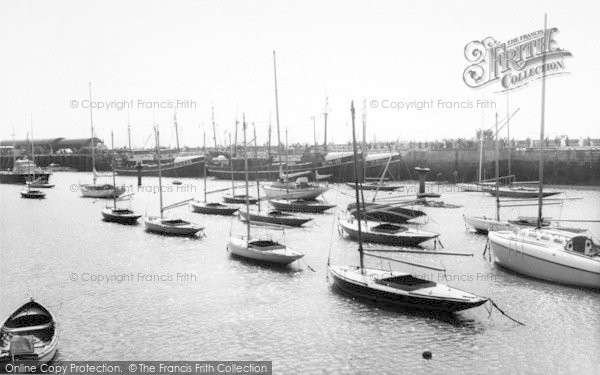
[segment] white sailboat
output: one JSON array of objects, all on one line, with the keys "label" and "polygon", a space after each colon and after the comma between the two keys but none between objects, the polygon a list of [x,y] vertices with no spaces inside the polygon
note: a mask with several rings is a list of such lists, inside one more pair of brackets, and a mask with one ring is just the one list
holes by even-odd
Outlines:
[{"label": "white sailboat", "polygon": [[[365,255],[377,258],[384,258],[363,251],[362,242],[362,229],[359,219],[358,224],[358,250],[360,258],[360,266],[333,265],[328,258],[328,280],[330,276],[333,287],[345,294],[362,299],[399,307],[450,313],[475,307],[483,304],[489,299],[425,279],[413,276],[409,273],[382,270],[365,267],[363,259]],[[358,174],[356,143],[354,117],[354,108],[353,103],[351,107],[352,119],[353,142],[354,150],[355,188],[357,211],[361,209]],[[420,266],[441,271],[439,268]],[[385,258],[392,261],[395,259]]]},{"label": "white sailboat", "polygon": [[280,135],[280,127],[278,101],[277,76],[276,65],[276,54],[273,50],[274,73],[276,118],[278,141],[278,160],[280,167],[280,180],[269,185],[262,186],[268,199],[295,199],[314,200],[329,189],[316,183],[309,183],[307,177],[299,177],[294,181],[288,181],[281,168],[282,162],[282,145]]},{"label": "white sailboat", "polygon": [[144,216],[144,224],[147,231],[165,235],[180,236],[193,236],[197,233],[203,231],[203,227],[180,218],[164,218],[164,211],[173,208],[185,205],[193,199],[190,199],[164,207],[163,206],[162,183],[162,176],[160,156],[159,135],[158,125],[154,130],[155,131],[157,159],[159,186],[160,216]]},{"label": "white sailboat", "polygon": [[[289,248],[285,245],[270,239],[262,239],[251,236],[251,220],[246,220],[246,236],[231,237],[228,242],[227,249],[231,254],[248,259],[271,264],[284,265],[290,264],[304,256],[304,255]],[[246,212],[249,212],[250,203],[249,198],[248,165],[246,137],[246,123],[244,118],[243,122],[244,140],[245,176],[246,202]]]},{"label": "white sailboat", "polygon": [[[39,190],[32,189],[32,184],[28,183],[26,188],[22,190],[20,194],[22,198],[31,199],[44,199],[46,194],[43,191]],[[32,136],[31,143],[32,157],[32,161],[31,165],[33,166],[32,171],[33,181],[35,181],[35,153],[33,137],[33,126],[31,132]]]},{"label": "white sailboat", "polygon": [[[92,162],[93,184],[80,184],[80,190],[83,197],[98,198],[111,198],[121,196],[125,191],[125,187],[116,187],[115,185],[107,184],[96,184],[97,180],[97,172],[95,166],[95,141],[93,121],[93,110],[90,104],[90,116],[91,140],[91,152]],[[91,104],[92,101],[91,81],[89,84],[89,98]]]},{"label": "white sailboat", "polygon": [[[542,79],[542,94],[540,140],[538,213],[536,228],[525,228],[515,233],[511,231],[505,231],[491,232],[488,236],[493,254],[494,262],[503,267],[526,276],[573,286],[596,289],[600,288],[600,253],[597,247],[593,246],[592,238],[574,232],[546,229],[542,228],[543,218],[542,213],[544,192],[543,191],[545,96],[545,70],[543,70]],[[546,51],[542,56],[542,67],[546,64]],[[544,26],[544,33],[547,27],[545,15]]]}]

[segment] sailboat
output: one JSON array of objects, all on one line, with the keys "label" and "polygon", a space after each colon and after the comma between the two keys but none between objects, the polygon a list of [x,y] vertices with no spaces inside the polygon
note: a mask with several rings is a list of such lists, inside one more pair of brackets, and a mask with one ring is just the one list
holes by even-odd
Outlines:
[{"label": "sailboat", "polygon": [[[280,135],[280,125],[278,101],[277,75],[276,66],[276,55],[274,50],[273,52],[274,74],[275,100],[277,132],[278,136],[278,160],[280,168],[280,177],[278,181],[263,187],[266,195],[269,199],[295,199],[314,200],[329,189],[316,183],[310,183],[306,177],[299,177],[294,181],[289,181],[289,177],[283,173],[282,166],[282,145]],[[300,172],[303,174],[306,172]]]},{"label": "sailboat", "polygon": [[[31,184],[27,184],[27,187],[21,191],[21,197],[28,199],[45,199],[45,193],[39,190],[33,190]],[[33,129],[31,129],[32,135],[31,145],[32,155],[33,175],[33,181],[35,181],[35,153],[33,137]]]},{"label": "sailboat", "polygon": [[[106,206],[101,212],[104,220],[110,222],[116,222],[121,224],[125,224],[129,225],[136,224],[141,215],[134,212],[130,209],[117,207],[117,200],[123,198],[121,197],[117,198],[117,197],[113,195],[113,203],[112,207]],[[111,162],[112,172],[113,186],[116,185],[115,175],[114,160],[114,156]],[[114,144],[113,135],[111,131],[111,146],[114,153]]]},{"label": "sailboat", "polygon": [[[484,304],[488,299],[470,293],[428,280],[414,276],[409,273],[368,268],[364,264],[364,255],[377,258],[377,256],[363,251],[361,221],[358,219],[358,249],[360,262],[358,266],[332,265],[329,257],[327,262],[328,278],[331,277],[333,287],[345,294],[363,299],[405,308],[418,309],[440,312],[454,312],[471,308]],[[354,155],[355,185],[355,191],[357,210],[361,209],[358,176],[358,170],[354,116],[354,106],[352,102],[351,107]]]},{"label": "sailboat", "polygon": [[[125,191],[125,187],[117,187],[114,185],[106,184],[98,185],[96,184],[97,178],[97,172],[95,168],[95,139],[93,123],[93,110],[90,104],[90,116],[91,140],[91,148],[92,164],[93,180],[93,184],[80,184],[81,193],[83,197],[100,198],[111,198],[121,196]],[[89,86],[89,98],[91,104],[92,101],[92,87],[90,81]]]},{"label": "sailboat", "polygon": [[[479,233],[487,233],[493,231],[506,230],[510,230],[512,227],[509,222],[500,220],[500,195],[496,193],[496,211],[495,218],[492,218],[484,216],[472,216],[463,215],[465,223]],[[495,119],[495,142],[496,146],[495,169],[495,184],[494,188],[497,192],[500,188],[499,165],[499,139],[498,116],[496,112]],[[483,138],[483,130],[482,132],[481,138]],[[508,121],[511,118],[507,118]]]},{"label": "sailboat", "polygon": [[[271,264],[282,265],[287,265],[303,257],[305,255],[288,248],[286,245],[270,239],[261,239],[251,237],[251,220],[246,220],[246,236],[231,237],[227,245],[227,250],[232,254],[244,258]],[[246,210],[248,213],[250,204],[249,199],[248,164],[246,134],[246,123],[244,118],[243,124],[244,140],[245,185],[246,193]]]},{"label": "sailboat", "polygon": [[[223,203],[236,204],[245,204],[248,199],[250,204],[256,204],[258,201],[258,199],[247,195],[241,194],[236,194],[235,189],[236,189],[234,175],[234,165],[233,158],[234,156],[233,145],[230,144],[230,156],[229,160],[231,176],[231,195],[223,195]],[[236,130],[235,139],[236,144],[237,142],[237,135],[238,121],[236,118],[236,124],[235,128]]]},{"label": "sailboat", "polygon": [[[190,201],[190,206],[194,212],[199,213],[205,214],[220,215],[231,215],[238,210],[238,207],[231,206],[227,205],[217,202],[213,202],[209,203],[207,200],[207,167],[205,164],[204,169],[204,200],[205,201],[201,202],[197,200]],[[204,150],[206,147],[205,142],[204,144]]]},{"label": "sailboat", "polygon": [[[488,236],[495,263],[505,268],[526,276],[573,286],[596,289],[600,288],[600,251],[593,244],[592,238],[575,232],[549,229],[542,228],[543,218],[542,213],[543,209],[544,145],[545,107],[545,85],[546,77],[545,70],[542,70],[542,91],[540,137],[539,181],[537,226],[533,228],[524,228],[515,233],[511,231],[490,232]],[[546,64],[546,51],[542,53],[542,67]],[[545,15],[544,22],[544,32],[546,32],[547,20]]]},{"label": "sailboat", "polygon": [[148,216],[144,217],[144,224],[147,231],[165,235],[182,236],[193,236],[197,233],[203,231],[203,227],[185,220],[178,218],[164,219],[164,211],[173,208],[186,204],[192,199],[190,199],[164,207],[163,206],[162,183],[162,176],[160,156],[159,135],[158,126],[155,126],[156,149],[157,157],[158,174],[159,184],[160,216]]}]

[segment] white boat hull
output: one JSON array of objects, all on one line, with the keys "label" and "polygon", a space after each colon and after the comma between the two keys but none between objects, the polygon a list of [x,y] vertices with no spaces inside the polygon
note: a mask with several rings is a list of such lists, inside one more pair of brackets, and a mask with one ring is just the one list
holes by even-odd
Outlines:
[{"label": "white boat hull", "polygon": [[183,225],[169,225],[167,222],[171,219],[162,219],[159,217],[144,217],[144,223],[146,230],[152,232],[166,235],[181,236],[193,236],[204,229],[203,227],[190,223]]},{"label": "white boat hull", "polygon": [[[285,265],[289,264],[303,257],[304,255],[287,248],[283,245],[267,250],[258,250],[248,246],[248,241],[244,238],[239,237],[235,238],[231,238],[227,245],[227,248],[230,253],[240,257],[271,264]],[[256,239],[251,238],[250,242]]]},{"label": "white boat hull", "polygon": [[83,197],[98,198],[109,198],[118,197],[124,193],[125,193],[125,187],[114,187],[105,189],[101,189],[93,188],[94,185],[80,185],[81,193]]},{"label": "white boat hull", "polygon": [[564,250],[559,247],[550,247],[543,243],[537,241],[533,238],[520,238],[517,234],[507,231],[491,232],[489,238],[495,262],[503,267],[523,275],[558,283],[588,288],[600,288],[600,257],[589,257]]},{"label": "white boat hull", "polygon": [[510,223],[489,218],[484,217],[472,216],[463,216],[466,224],[480,233],[487,233],[493,231],[502,231],[511,230],[512,227]]},{"label": "white boat hull", "polygon": [[322,194],[324,193],[329,189],[326,187],[316,186],[304,188],[291,188],[287,189],[284,187],[267,186],[263,186],[263,189],[266,195],[269,199],[277,198],[294,199],[298,199],[311,200],[315,199]]}]

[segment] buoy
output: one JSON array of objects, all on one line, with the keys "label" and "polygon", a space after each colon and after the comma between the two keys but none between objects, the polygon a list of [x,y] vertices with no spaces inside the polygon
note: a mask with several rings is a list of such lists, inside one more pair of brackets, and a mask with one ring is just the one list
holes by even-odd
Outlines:
[{"label": "buoy", "polygon": [[432,354],[430,350],[425,350],[422,354],[422,355],[424,359],[428,359],[428,360],[432,358]]}]

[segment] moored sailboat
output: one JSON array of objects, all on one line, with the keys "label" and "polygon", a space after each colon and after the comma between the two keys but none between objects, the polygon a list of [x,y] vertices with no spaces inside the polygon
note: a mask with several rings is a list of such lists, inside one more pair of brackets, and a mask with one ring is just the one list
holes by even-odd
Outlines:
[{"label": "moored sailboat", "polygon": [[[251,220],[246,220],[246,236],[232,237],[228,240],[227,249],[233,255],[252,260],[270,264],[285,265],[289,264],[303,257],[305,255],[288,248],[286,245],[270,239],[262,239],[251,236]],[[246,197],[249,195],[249,188],[247,166],[246,122],[244,117],[243,123],[244,145],[245,169],[246,169],[245,180]],[[250,204],[249,199],[246,198],[246,211],[248,212]]]},{"label": "moored sailboat", "polygon": [[163,208],[162,179],[160,161],[159,131],[157,125],[155,128],[156,145],[156,149],[158,164],[159,193],[160,207],[160,216],[148,216],[144,217],[144,224],[147,231],[165,235],[180,236],[195,236],[198,232],[202,232],[204,228],[203,227],[180,218],[164,218],[164,211],[173,208],[187,204],[191,199],[176,203]]},{"label": "moored sailboat", "polygon": [[[470,293],[428,280],[414,276],[405,272],[387,271],[364,267],[364,255],[374,256],[364,252],[362,244],[362,228],[361,221],[357,220],[358,249],[360,262],[359,266],[333,265],[329,258],[327,264],[328,280],[330,276],[333,287],[345,294],[363,299],[405,308],[426,310],[440,312],[454,312],[475,307],[484,304],[488,299]],[[354,153],[355,157],[355,188],[357,209],[361,208],[359,193],[356,141],[354,129],[354,107],[352,103],[351,109]]]}]

